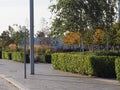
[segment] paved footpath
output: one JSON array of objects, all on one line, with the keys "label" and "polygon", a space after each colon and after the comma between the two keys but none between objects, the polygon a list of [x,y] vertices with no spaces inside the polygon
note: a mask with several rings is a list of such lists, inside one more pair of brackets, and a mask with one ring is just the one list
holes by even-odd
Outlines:
[{"label": "paved footpath", "polygon": [[0,90],[18,90],[18,88],[9,83],[5,80],[1,78],[0,79]]},{"label": "paved footpath", "polygon": [[55,70],[52,69],[52,65],[50,64],[40,64],[42,63],[35,64],[35,75],[30,75],[30,64],[27,64],[27,79],[24,79],[24,65],[25,64],[16,62],[5,60],[0,60],[0,77],[4,78],[4,79],[13,84],[21,90],[120,90],[120,83],[118,81],[114,80],[105,79],[97,78],[92,78],[85,76],[76,75],[76,74],[67,73]]}]

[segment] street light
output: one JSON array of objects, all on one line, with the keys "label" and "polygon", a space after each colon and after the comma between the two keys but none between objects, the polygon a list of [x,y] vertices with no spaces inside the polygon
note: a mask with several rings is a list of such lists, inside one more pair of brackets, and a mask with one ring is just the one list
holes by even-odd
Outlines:
[{"label": "street light", "polygon": [[30,0],[30,59],[31,71],[31,75],[34,75],[34,0]]},{"label": "street light", "polygon": [[120,24],[120,0],[118,0],[118,11],[119,9],[118,14],[119,12],[118,17],[119,18],[118,21]]},{"label": "street light", "polygon": [[27,27],[23,26],[22,29],[24,33],[24,77],[26,80],[26,28]]}]

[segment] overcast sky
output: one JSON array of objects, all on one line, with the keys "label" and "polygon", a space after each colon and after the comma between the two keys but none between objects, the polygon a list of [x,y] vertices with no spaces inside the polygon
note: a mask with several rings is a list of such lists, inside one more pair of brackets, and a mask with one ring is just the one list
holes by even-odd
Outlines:
[{"label": "overcast sky", "polygon": [[[29,24],[29,1],[31,0],[0,0],[0,33],[4,30],[6,30],[8,25],[18,24],[21,25]],[[42,17],[46,18],[47,21],[51,21],[49,19],[51,16],[50,10],[48,8],[50,5],[50,0],[34,0],[34,14],[35,22],[34,27],[35,25],[35,31],[38,31],[39,30],[41,21],[40,21]]]}]

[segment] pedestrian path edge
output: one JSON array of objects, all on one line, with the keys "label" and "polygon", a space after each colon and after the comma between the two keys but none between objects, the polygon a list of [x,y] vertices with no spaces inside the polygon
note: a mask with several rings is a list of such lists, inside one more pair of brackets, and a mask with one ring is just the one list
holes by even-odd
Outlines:
[{"label": "pedestrian path edge", "polygon": [[11,78],[6,76],[7,75],[1,74],[0,73],[0,77],[10,83],[14,86],[18,88],[20,90],[31,90],[25,87],[21,84],[15,80]]}]

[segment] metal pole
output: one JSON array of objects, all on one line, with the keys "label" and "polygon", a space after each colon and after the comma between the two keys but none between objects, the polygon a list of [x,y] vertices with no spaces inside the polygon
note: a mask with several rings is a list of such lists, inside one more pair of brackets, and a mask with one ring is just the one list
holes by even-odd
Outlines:
[{"label": "metal pole", "polygon": [[30,59],[31,71],[31,75],[34,75],[34,0],[30,0]]},{"label": "metal pole", "polygon": [[23,26],[24,38],[24,77],[26,80],[26,28],[27,27]]},{"label": "metal pole", "polygon": [[118,13],[119,17],[118,15],[118,21],[120,24],[120,0],[118,0],[118,6],[119,12],[118,10],[119,15]]}]

